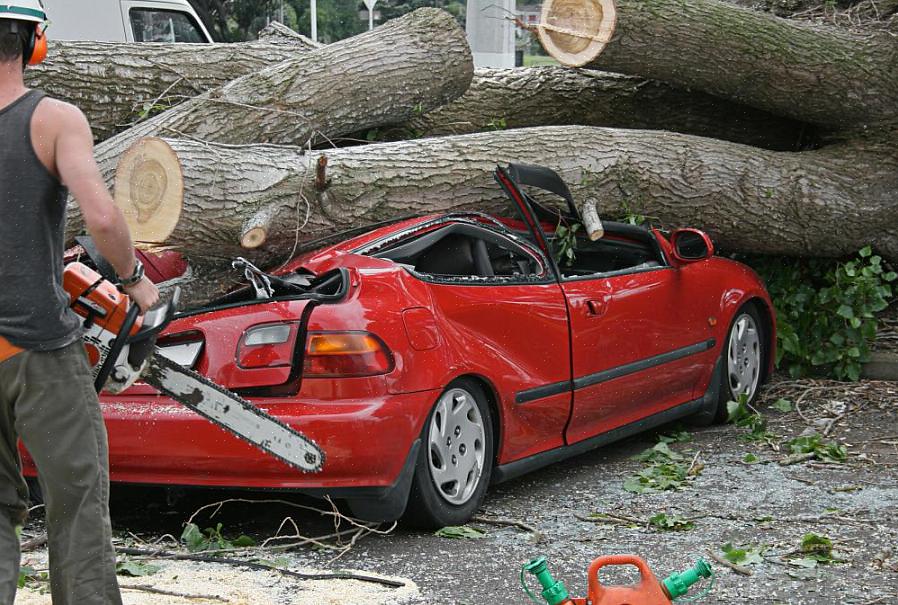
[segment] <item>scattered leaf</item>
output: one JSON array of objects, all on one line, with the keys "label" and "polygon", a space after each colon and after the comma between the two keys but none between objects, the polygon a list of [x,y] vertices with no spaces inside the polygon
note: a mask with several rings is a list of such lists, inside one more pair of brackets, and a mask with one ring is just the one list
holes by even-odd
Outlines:
[{"label": "scattered leaf", "polygon": [[121,561],[116,564],[116,573],[123,576],[140,577],[153,575],[159,571],[161,567],[147,563],[143,563],[136,561]]},{"label": "scattered leaf", "polygon": [[730,542],[721,547],[725,559],[732,563],[740,565],[750,565],[763,562],[763,556],[764,546],[747,546],[735,547]]},{"label": "scattered leaf", "polygon": [[659,513],[649,518],[649,524],[657,529],[664,531],[686,531],[694,529],[695,525],[693,521],[684,518],[678,515],[669,516],[665,513]]},{"label": "scattered leaf", "polygon": [[466,525],[462,526],[446,526],[436,531],[434,535],[445,538],[456,539],[478,539],[484,537],[486,534],[482,531]]},{"label": "scattered leaf", "polygon": [[770,406],[779,411],[784,413],[788,413],[793,411],[793,405],[791,401],[786,399],[780,398]]}]

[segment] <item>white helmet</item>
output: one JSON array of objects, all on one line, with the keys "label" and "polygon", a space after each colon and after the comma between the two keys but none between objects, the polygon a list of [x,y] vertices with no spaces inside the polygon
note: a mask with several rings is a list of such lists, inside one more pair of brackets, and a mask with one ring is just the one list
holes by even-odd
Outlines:
[{"label": "white helmet", "polygon": [[11,4],[0,4],[0,19],[9,19],[39,23],[43,23],[47,21],[47,16],[42,5],[41,0],[16,0]]}]

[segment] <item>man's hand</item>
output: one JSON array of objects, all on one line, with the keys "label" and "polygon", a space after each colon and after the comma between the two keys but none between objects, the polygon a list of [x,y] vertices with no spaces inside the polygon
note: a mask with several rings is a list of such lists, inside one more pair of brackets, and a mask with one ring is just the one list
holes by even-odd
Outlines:
[{"label": "man's hand", "polygon": [[124,292],[130,297],[132,301],[140,307],[142,316],[159,301],[159,292],[157,287],[148,278],[144,277],[138,282],[130,286],[123,287]]}]

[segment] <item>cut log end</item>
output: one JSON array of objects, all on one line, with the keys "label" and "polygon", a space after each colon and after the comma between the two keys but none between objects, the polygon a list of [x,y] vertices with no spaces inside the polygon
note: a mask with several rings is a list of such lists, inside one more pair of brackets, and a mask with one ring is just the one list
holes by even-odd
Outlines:
[{"label": "cut log end", "polygon": [[260,227],[256,227],[244,233],[241,239],[241,247],[249,249],[254,249],[259,247],[264,244],[264,243],[267,238],[267,234],[266,230]]},{"label": "cut log end", "polygon": [[134,240],[140,244],[152,246],[163,243],[174,230],[179,221],[183,204],[184,185],[182,167],[176,154],[166,142],[159,138],[148,137],[138,141],[123,154],[116,168],[114,188],[114,200],[123,213]]},{"label": "cut log end", "polygon": [[581,206],[580,211],[581,217],[588,236],[591,241],[596,241],[604,236],[604,228],[599,215],[597,203],[595,199],[589,199]]},{"label": "cut log end", "polygon": [[537,27],[538,36],[542,45],[548,54],[564,65],[572,67],[580,67],[589,63],[599,55],[613,36],[617,21],[617,13],[614,0],[546,0],[543,4],[540,23]]}]

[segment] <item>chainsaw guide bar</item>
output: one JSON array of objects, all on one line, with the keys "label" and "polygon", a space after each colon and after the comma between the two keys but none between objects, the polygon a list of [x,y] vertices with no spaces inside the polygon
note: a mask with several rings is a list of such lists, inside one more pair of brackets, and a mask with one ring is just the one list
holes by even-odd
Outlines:
[{"label": "chainsaw guide bar", "polygon": [[151,386],[231,433],[288,464],[304,472],[319,472],[324,464],[324,454],[315,443],[303,435],[232,392],[165,357],[157,352],[149,361],[149,367],[141,379]]}]

